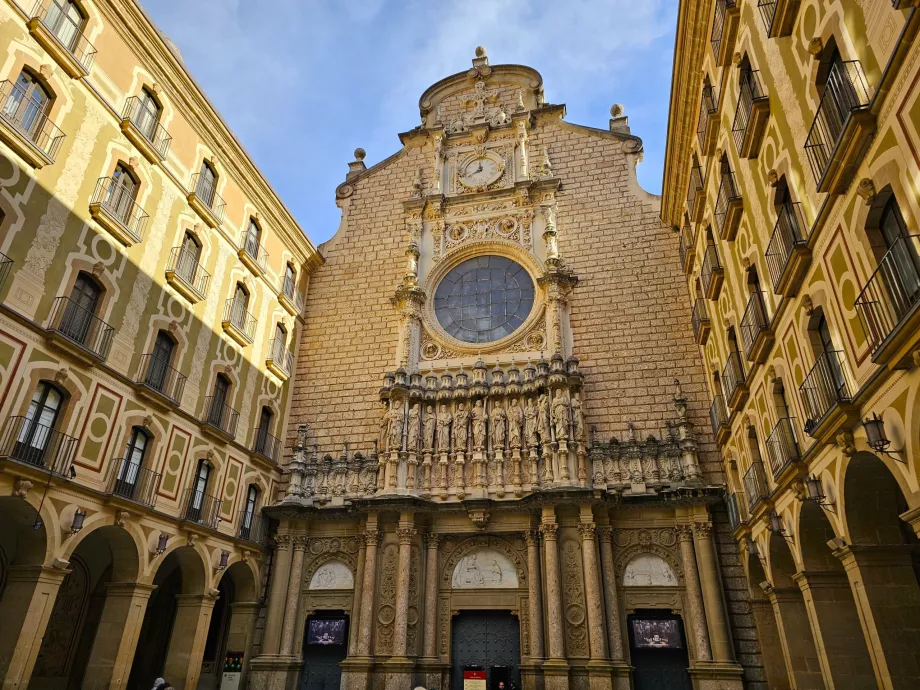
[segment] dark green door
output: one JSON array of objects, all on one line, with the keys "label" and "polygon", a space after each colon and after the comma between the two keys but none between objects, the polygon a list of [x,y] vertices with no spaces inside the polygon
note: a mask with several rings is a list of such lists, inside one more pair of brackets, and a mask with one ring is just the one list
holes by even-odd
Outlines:
[{"label": "dark green door", "polygon": [[339,690],[341,679],[340,663],[347,657],[348,621],[342,614],[332,616],[311,616],[307,622],[304,643],[304,660],[302,690]]},{"label": "dark green door", "polygon": [[497,690],[499,682],[503,681],[507,690],[520,688],[519,666],[521,657],[518,619],[509,612],[495,611],[463,611],[452,619],[452,667],[451,686],[453,690],[463,690],[463,668],[478,667],[487,673],[487,690]]}]

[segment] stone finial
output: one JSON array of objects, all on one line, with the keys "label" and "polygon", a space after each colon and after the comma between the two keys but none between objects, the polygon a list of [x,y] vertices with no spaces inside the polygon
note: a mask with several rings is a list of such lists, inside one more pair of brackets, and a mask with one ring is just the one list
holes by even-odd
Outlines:
[{"label": "stone finial", "polygon": [[352,179],[366,170],[366,166],[364,160],[366,153],[364,149],[359,147],[354,150],[354,160],[348,164],[349,170],[346,176],[346,181]]},{"label": "stone finial", "polygon": [[487,52],[485,47],[480,45],[476,47],[475,52],[475,56],[478,58],[487,58]]},{"label": "stone finial", "polygon": [[611,118],[609,122],[609,128],[611,132],[615,132],[630,133],[628,122],[628,117],[624,114],[625,110],[623,104],[614,104],[610,109]]},{"label": "stone finial", "polygon": [[616,118],[623,116],[624,111],[624,106],[621,104],[613,104],[610,109],[610,113],[611,117]]},{"label": "stone finial", "polygon": [[824,48],[824,44],[822,39],[819,37],[817,37],[812,39],[809,43],[808,48],[808,52],[814,57],[819,57],[822,52]]},{"label": "stone finial", "polygon": [[366,152],[363,148],[359,147],[354,150],[354,156],[355,160],[359,162],[364,160],[366,156]]},{"label": "stone finial", "polygon": [[862,178],[859,182],[856,189],[856,194],[864,200],[867,206],[871,206],[874,202],[876,195],[876,189],[873,181],[868,178]]},{"label": "stone finial", "polygon": [[472,61],[473,69],[472,71],[481,77],[486,76],[491,73],[491,69],[489,66],[489,62],[486,49],[482,46],[478,46],[475,50],[475,56]]}]

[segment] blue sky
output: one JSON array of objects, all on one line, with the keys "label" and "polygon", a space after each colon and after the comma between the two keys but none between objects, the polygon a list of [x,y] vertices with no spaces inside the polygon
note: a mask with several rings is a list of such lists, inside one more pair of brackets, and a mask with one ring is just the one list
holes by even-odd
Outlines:
[{"label": "blue sky", "polygon": [[567,121],[606,129],[612,103],[623,103],[633,132],[645,140],[645,158],[638,171],[644,188],[660,194],[677,0],[294,0],[140,0],[151,17],[178,47],[188,68],[312,240],[318,244],[328,239],[338,227],[340,213],[334,202],[334,188],[343,181],[354,148],[366,148],[368,166],[394,153],[400,146],[397,134],[419,125],[418,98],[429,85],[446,76],[469,69],[476,45],[486,46],[491,64],[515,63],[532,66],[543,74],[547,102],[567,104]]}]

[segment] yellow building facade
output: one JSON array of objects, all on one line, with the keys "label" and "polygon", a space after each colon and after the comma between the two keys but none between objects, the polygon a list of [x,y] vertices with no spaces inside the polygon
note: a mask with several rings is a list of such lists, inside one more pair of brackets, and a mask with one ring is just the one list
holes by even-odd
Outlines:
[{"label": "yellow building facade", "polygon": [[0,676],[3,688],[149,687],[161,673],[177,688],[217,687],[227,654],[242,654],[244,678],[268,560],[262,505],[270,504],[277,484],[308,272],[322,259],[187,72],[177,51],[132,0],[43,0],[37,3],[0,2],[0,298]]},{"label": "yellow building facade", "polygon": [[917,236],[920,219],[920,44],[916,39],[920,16],[915,2],[882,0],[857,2],[685,0],[680,3],[661,218],[673,227],[693,309],[692,322],[706,370],[712,404],[709,416],[725,467],[734,535],[745,552],[745,573],[769,682],[772,688],[916,688],[920,683],[920,590],[916,537],[920,530],[920,373],[920,243]]}]

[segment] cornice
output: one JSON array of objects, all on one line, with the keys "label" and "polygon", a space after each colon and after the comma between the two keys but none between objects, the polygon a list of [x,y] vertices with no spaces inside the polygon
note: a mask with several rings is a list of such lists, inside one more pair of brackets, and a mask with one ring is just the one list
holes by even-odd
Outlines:
[{"label": "cornice", "polygon": [[689,177],[689,165],[690,145],[698,119],[694,114],[699,106],[700,89],[701,85],[700,74],[704,51],[708,43],[708,32],[713,6],[713,0],[680,0],[676,33],[662,188],[661,221],[671,226],[680,225],[680,216]]}]

